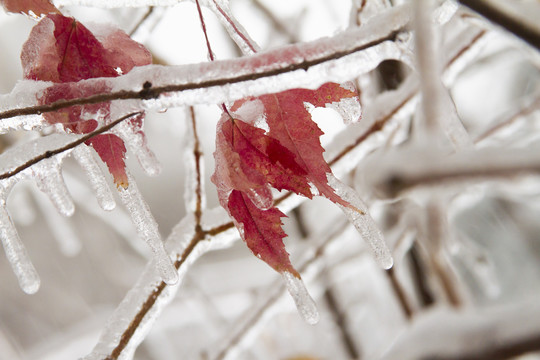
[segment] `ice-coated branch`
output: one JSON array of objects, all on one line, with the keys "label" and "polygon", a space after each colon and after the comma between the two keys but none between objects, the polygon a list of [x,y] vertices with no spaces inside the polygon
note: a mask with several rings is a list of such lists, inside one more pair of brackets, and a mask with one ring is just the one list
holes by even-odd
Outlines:
[{"label": "ice-coated branch", "polygon": [[[365,177],[367,187],[377,190],[379,195],[386,197],[396,197],[407,191],[417,187],[460,185],[478,181],[493,180],[514,180],[522,176],[540,173],[540,158],[537,151],[530,148],[524,149],[494,149],[490,148],[474,151],[468,151],[450,156],[441,153],[437,154],[433,152],[427,154],[423,151],[418,150],[400,151],[399,155],[395,153],[377,161],[366,165],[369,175]],[[405,160],[415,158],[414,163]]]},{"label": "ice-coated branch", "polygon": [[[21,103],[16,101],[17,94],[10,94],[0,97],[0,104],[19,104],[18,108],[0,107],[0,119],[50,112],[76,105],[103,103],[114,100],[141,100],[141,106],[147,108],[165,108],[203,103],[211,104],[227,102],[247,96],[256,96],[264,93],[281,91],[297,87],[315,88],[328,81],[346,81],[360,74],[371,70],[384,60],[389,59],[400,60],[403,56],[403,51],[395,41],[397,34],[407,26],[410,17],[408,7],[397,7],[373,19],[360,28],[346,31],[331,38],[325,38],[303,44],[286,46],[244,58],[207,63],[176,66],[166,66],[151,65],[135,69],[120,77],[85,80],[85,84],[91,86],[96,82],[108,84],[112,91],[87,97],[70,100],[61,100],[50,104],[36,105],[36,100]],[[25,99],[37,99],[40,90],[26,92]]]},{"label": "ice-coated branch", "polygon": [[260,49],[256,43],[249,35],[240,23],[239,23],[231,12],[228,4],[228,0],[203,0],[204,5],[212,10],[226,30],[231,38],[238,46],[244,55],[250,55],[259,51]]},{"label": "ice-coated branch", "polygon": [[448,92],[444,87],[441,80],[442,64],[442,58],[439,48],[439,38],[431,18],[431,1],[421,0],[414,0],[414,7],[415,51],[418,65],[417,67],[420,79],[420,86],[422,97],[422,104],[423,120],[427,134],[421,134],[429,139],[435,136],[434,142],[438,141],[436,135],[440,125],[452,142],[457,147],[465,147],[473,145],[466,131],[459,119],[455,108]]},{"label": "ice-coated branch", "polygon": [[0,180],[9,178],[44,160],[72,149],[90,139],[113,128],[113,127],[126,120],[134,116],[142,114],[140,112],[137,112],[128,114],[110,123],[82,136],[77,135],[73,135],[73,137],[77,137],[77,140],[71,142],[61,147],[51,149],[41,153],[40,152],[33,154],[31,158],[23,163],[15,167],[10,170],[6,169],[0,174]]},{"label": "ice-coated branch", "polygon": [[[535,48],[540,49],[540,29],[534,14],[529,15],[534,17],[528,19],[529,21],[523,21],[523,15],[528,15],[525,13],[518,17],[511,12],[503,10],[503,2],[499,2],[499,4],[494,4],[494,1],[484,0],[457,0],[463,5],[473,10],[492,22],[502,27],[523,40]],[[505,5],[506,6],[513,6],[511,5]]]}]

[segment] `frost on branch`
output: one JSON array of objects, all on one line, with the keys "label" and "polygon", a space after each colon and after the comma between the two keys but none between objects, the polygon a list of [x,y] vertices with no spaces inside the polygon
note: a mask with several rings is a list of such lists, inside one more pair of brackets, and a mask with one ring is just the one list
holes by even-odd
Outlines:
[{"label": "frost on branch", "polygon": [[[356,99],[356,93],[335,83],[326,83],[316,90],[296,89],[239,100],[233,104],[229,110],[225,110],[219,123],[215,154],[216,170],[212,178],[217,187],[220,203],[230,214],[243,239],[255,255],[265,261],[278,272],[291,274],[300,279],[298,272],[292,267],[282,241],[286,235],[281,228],[280,218],[286,216],[273,205],[272,187],[278,190],[288,190],[309,198],[315,195],[323,195],[335,203],[354,212],[359,213],[358,217],[367,217],[364,211],[354,206],[362,202],[351,203],[339,194],[327,180],[332,172],[322,155],[324,151],[318,139],[323,133],[313,121],[305,103],[320,107],[335,104],[344,99]],[[368,242],[379,244],[378,251],[374,250],[386,268],[391,266],[391,258],[385,246],[381,245],[382,235],[374,229],[374,223],[355,220]]]}]

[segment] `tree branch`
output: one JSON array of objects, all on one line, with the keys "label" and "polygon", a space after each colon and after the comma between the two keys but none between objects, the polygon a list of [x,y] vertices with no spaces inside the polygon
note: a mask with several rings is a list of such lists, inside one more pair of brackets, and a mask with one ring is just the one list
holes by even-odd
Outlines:
[{"label": "tree branch", "polygon": [[[118,84],[132,84],[129,88],[134,88],[138,82],[140,90],[118,90],[70,100],[61,100],[51,103],[11,109],[0,112],[0,119],[51,112],[77,105],[95,104],[118,100],[148,100],[157,99],[164,94],[215,88],[220,91],[218,97],[204,97],[199,95],[190,100],[190,105],[200,102],[213,103],[227,101],[249,95],[258,95],[255,85],[257,80],[262,87],[260,92],[279,91],[304,85],[308,70],[319,65],[324,65],[364,51],[388,41],[394,41],[398,33],[403,30],[408,23],[409,17],[407,8],[398,8],[382,15],[359,29],[351,30],[327,39],[322,39],[299,45],[292,45],[244,58],[201,64],[165,67],[153,65],[144,67],[144,71],[133,71],[117,78],[100,78],[86,81],[88,85],[94,82],[107,82],[111,88],[118,88]],[[286,82],[276,82],[271,89],[262,80],[304,69],[295,80],[304,80],[296,82],[291,78]],[[251,83],[243,92],[236,88],[232,96],[223,94],[231,91],[231,85],[245,83]],[[317,78],[309,81],[322,83],[329,79],[330,75],[326,78],[317,73]],[[377,64],[362,63],[362,66],[376,66]],[[157,78],[169,84],[157,84]],[[177,84],[170,84],[171,80],[176,78]],[[153,79],[151,84],[147,79]],[[335,70],[331,74],[337,74]]]},{"label": "tree branch", "polygon": [[82,144],[88,140],[113,128],[113,127],[130,118],[141,114],[144,112],[140,111],[138,112],[130,113],[104,126],[97,129],[62,147],[52,150],[46,152],[24,163],[12,170],[0,174],[0,180],[8,178],[13,176],[19,173],[37,163],[43,160],[51,157],[71,149],[75,148],[77,146]]}]

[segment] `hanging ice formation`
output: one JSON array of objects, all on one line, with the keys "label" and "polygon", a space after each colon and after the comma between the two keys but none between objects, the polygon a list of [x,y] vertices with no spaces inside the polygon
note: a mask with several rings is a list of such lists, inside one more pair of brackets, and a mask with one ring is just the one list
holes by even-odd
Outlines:
[{"label": "hanging ice formation", "polygon": [[[87,145],[82,144],[53,156],[49,156],[15,173],[16,169],[43,155],[79,140],[82,135],[53,134],[21,144],[9,149],[0,155],[0,238],[8,260],[23,291],[32,295],[39,289],[40,279],[26,251],[6,208],[7,197],[15,184],[24,179],[29,179],[35,182],[39,190],[45,193],[58,212],[65,216],[71,216],[76,210],[63,178],[61,168],[64,159],[71,153],[85,172],[99,204],[105,210],[112,210],[115,206],[113,195],[92,150]],[[155,221],[133,178],[129,176],[129,185],[127,189],[119,188],[119,194],[129,213],[139,235],[150,247],[154,255],[161,276],[166,283],[175,283],[179,277],[165,249]],[[142,162],[147,172],[154,173],[159,166],[150,150],[143,149],[146,155]],[[131,141],[140,142],[137,133],[123,132],[122,137],[127,144]],[[69,253],[77,252],[69,250]]]}]

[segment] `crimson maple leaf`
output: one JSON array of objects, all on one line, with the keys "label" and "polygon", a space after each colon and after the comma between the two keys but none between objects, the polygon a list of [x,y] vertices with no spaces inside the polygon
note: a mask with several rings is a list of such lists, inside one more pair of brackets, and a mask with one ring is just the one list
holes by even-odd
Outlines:
[{"label": "crimson maple leaf", "polygon": [[216,168],[212,180],[217,186],[220,203],[230,214],[243,239],[254,254],[266,262],[278,272],[289,272],[299,278],[298,274],[291,264],[282,240],[286,236],[281,227],[281,218],[286,216],[273,205],[272,187],[278,190],[288,190],[310,198],[314,195],[323,195],[335,203],[354,209],[347,201],[338,196],[328,182],[327,178],[331,171],[323,156],[323,150],[319,138],[323,133],[313,121],[305,103],[320,107],[339,102],[347,98],[357,99],[357,93],[335,83],[326,83],[316,90],[294,89],[278,93],[246,98],[236,101],[229,110],[224,112],[218,124],[215,156]]},{"label": "crimson maple leaf", "polygon": [[[100,77],[115,77],[128,72],[134,67],[151,63],[151,56],[146,48],[132,40],[121,30],[110,27],[103,27],[100,34],[94,34],[75,19],[58,14],[51,14],[42,19],[33,29],[20,54],[25,78],[35,80],[50,81],[57,84],[46,89],[44,93],[38,100],[44,105],[61,99],[75,99],[110,90],[105,82],[90,86],[78,81]],[[50,124],[61,124],[66,131],[81,134],[89,133],[96,129],[100,123],[105,124],[110,121],[110,103],[75,106],[55,112],[45,113],[44,118]],[[123,140],[113,134],[100,134],[87,141],[96,151],[111,173],[117,186],[128,187],[124,158],[126,150]],[[130,121],[130,125],[141,133],[143,115]]]},{"label": "crimson maple leaf", "polygon": [[39,15],[53,13],[58,13],[58,9],[48,0],[0,0],[0,4],[9,12],[19,13],[23,13],[27,14],[32,12],[36,15]]}]

